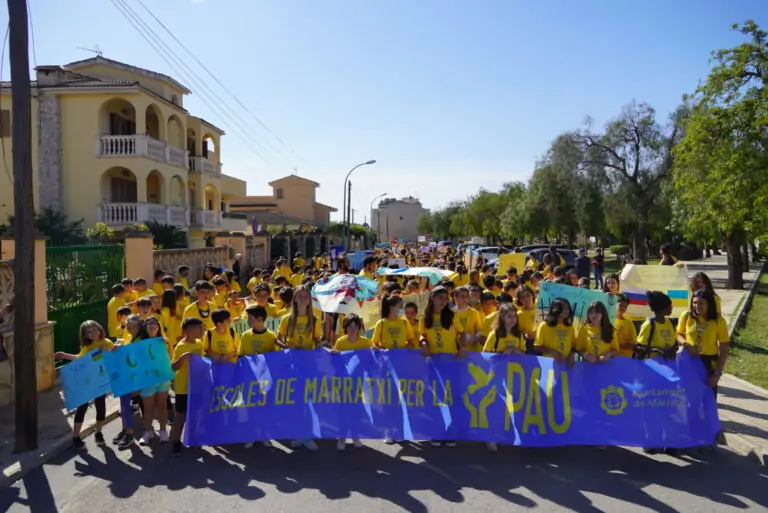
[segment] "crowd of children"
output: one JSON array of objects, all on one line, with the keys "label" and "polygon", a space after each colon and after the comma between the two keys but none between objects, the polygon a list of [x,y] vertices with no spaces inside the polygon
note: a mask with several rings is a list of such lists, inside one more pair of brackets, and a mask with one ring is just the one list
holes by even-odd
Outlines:
[{"label": "crowd of children", "polygon": [[[292,270],[284,259],[277,260],[273,270],[254,270],[250,279],[241,286],[231,271],[212,265],[206,266],[202,278],[189,286],[189,268],[181,265],[174,276],[157,269],[151,287],[143,277],[113,285],[106,331],[95,321],[85,321],[80,330],[81,351],[77,354],[56,353],[56,358],[75,359],[95,350],[104,350],[157,336],[165,339],[176,376],[173,383],[164,383],[121,398],[122,429],[112,442],[123,450],[134,444],[134,409],[141,410],[143,427],[140,444],[171,442],[172,455],[182,451],[181,437],[187,409],[188,357],[197,354],[218,362],[235,362],[238,358],[284,349],[298,350],[325,347],[335,352],[359,349],[418,350],[426,356],[443,353],[462,356],[471,351],[508,354],[534,354],[571,364],[578,358],[596,364],[618,357],[674,356],[680,348],[701,359],[714,393],[728,354],[729,336],[711,280],[702,272],[692,278],[690,308],[675,324],[671,318],[672,300],[662,292],[648,292],[648,303],[655,316],[642,322],[638,333],[635,320],[625,315],[630,301],[621,291],[619,275],[611,274],[604,278],[603,292],[617,296],[617,312],[613,324],[603,302],[593,302],[577,331],[573,326],[573,315],[567,299],[554,299],[542,322],[536,327],[536,294],[542,280],[583,287],[555,251],[545,254],[541,263],[529,259],[522,273],[510,266],[502,275],[482,261],[470,272],[451,250],[422,252],[404,250],[367,257],[359,274],[380,282],[381,311],[368,339],[361,317],[322,312],[313,307],[311,288],[319,279],[351,272],[347,258],[339,257],[332,267],[327,255],[319,254],[307,262],[297,253]],[[394,259],[405,259],[408,266],[434,266],[454,273],[433,286],[426,278],[417,279],[401,276],[379,276],[376,271]],[[94,400],[97,419],[96,445],[106,444],[100,428],[105,416],[105,396]],[[79,449],[85,446],[79,434],[88,403],[76,411],[73,446]],[[409,296],[428,293],[428,303],[423,313]],[[317,450],[314,440],[293,440],[291,446]],[[249,329],[241,334],[231,327],[233,320],[246,319]],[[265,326],[268,318],[280,319],[274,332]],[[430,441],[435,447],[456,445],[450,441]],[[344,450],[347,440],[338,440],[338,450]],[[488,449],[495,453],[497,445],[489,442]],[[352,440],[355,447],[361,447],[361,440]]]}]

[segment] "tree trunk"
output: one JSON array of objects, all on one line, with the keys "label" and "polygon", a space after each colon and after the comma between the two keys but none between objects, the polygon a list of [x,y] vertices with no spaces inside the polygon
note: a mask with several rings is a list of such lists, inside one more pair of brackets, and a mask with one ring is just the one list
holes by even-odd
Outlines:
[{"label": "tree trunk", "polygon": [[18,453],[35,450],[38,446],[37,384],[34,327],[34,284],[35,254],[34,249],[36,229],[34,223],[33,177],[31,134],[31,89],[29,76],[28,14],[26,0],[8,0],[9,26],[9,56],[11,69],[13,165],[14,223],[16,243],[14,274],[15,279],[14,296],[14,353],[13,357],[15,396],[15,448]]},{"label": "tree trunk", "polygon": [[741,249],[741,234],[736,231],[728,235],[726,239],[726,249],[728,268],[727,288],[741,290],[743,287],[743,269]]},{"label": "tree trunk", "polygon": [[760,258],[759,260],[758,251],[756,245],[753,240],[750,244],[752,255],[752,261],[755,263],[759,262]]},{"label": "tree trunk", "polygon": [[712,254],[711,252],[711,248],[709,243],[705,242],[705,255],[704,253],[705,258],[711,258]]},{"label": "tree trunk", "polygon": [[638,219],[638,223],[633,231],[632,250],[634,259],[639,259],[643,264],[647,264],[647,259],[646,228],[644,222]]},{"label": "tree trunk", "polygon": [[749,272],[749,250],[748,246],[745,242],[742,246],[742,260],[743,272]]}]

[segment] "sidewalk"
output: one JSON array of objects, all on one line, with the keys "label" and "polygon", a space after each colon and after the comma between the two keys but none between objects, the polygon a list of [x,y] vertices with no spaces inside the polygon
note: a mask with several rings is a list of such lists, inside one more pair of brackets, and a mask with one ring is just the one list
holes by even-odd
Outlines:
[{"label": "sidewalk", "polygon": [[[768,390],[759,387],[729,374],[724,374],[720,381],[718,400],[719,413],[722,426],[724,430],[728,447],[735,452],[750,457],[763,466],[768,465]],[[717,292],[721,299],[723,317],[728,321],[729,331],[732,335],[743,318],[751,301],[762,264],[751,264],[749,273],[744,273],[745,291],[724,290],[727,273],[727,262],[724,255],[687,263],[692,274],[699,271],[705,272],[712,280]]]},{"label": "sidewalk", "polygon": [[[59,386],[38,395],[39,428],[38,450],[20,454],[14,453],[15,435],[13,404],[0,408],[0,467],[2,471],[0,478],[0,489],[21,478],[28,472],[41,465],[46,461],[71,444],[74,419],[74,412],[68,412],[64,406],[63,396]],[[87,436],[95,430],[95,408],[89,407],[83,425],[82,436]],[[107,396],[107,422],[119,417],[119,399]]]}]

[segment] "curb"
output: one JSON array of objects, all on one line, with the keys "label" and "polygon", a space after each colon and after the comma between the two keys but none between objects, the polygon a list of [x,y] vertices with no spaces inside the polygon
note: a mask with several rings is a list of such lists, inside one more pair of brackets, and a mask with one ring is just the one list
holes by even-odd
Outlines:
[{"label": "curb", "polygon": [[[70,433],[59,438],[51,444],[46,447],[21,456],[19,460],[2,469],[2,475],[0,475],[0,488],[4,488],[12,484],[25,476],[30,472],[38,468],[64,450],[70,447],[73,438]],[[84,424],[80,434],[83,439],[91,434],[95,431],[96,419]],[[119,405],[108,410],[104,423],[106,424],[120,417]]]},{"label": "curb", "polygon": [[729,327],[729,335],[732,336],[738,328],[742,326],[748,312],[751,308],[754,297],[756,293],[759,282],[766,269],[768,262],[764,262],[758,271],[756,277],[747,293],[745,300],[742,303],[739,310],[734,318],[734,322]]}]

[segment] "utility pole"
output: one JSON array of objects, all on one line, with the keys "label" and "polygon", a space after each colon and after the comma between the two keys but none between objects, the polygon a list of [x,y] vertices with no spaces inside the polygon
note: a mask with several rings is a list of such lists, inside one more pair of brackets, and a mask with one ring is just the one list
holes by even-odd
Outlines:
[{"label": "utility pole", "polygon": [[352,182],[350,181],[348,182],[347,205],[346,217],[345,232],[345,238],[344,243],[346,251],[349,251],[351,247],[350,241],[351,241],[350,227],[351,213],[351,200]]},{"label": "utility pole", "polygon": [[31,141],[31,90],[29,68],[28,14],[26,0],[8,0],[9,32],[9,55],[12,85],[12,153],[14,188],[15,286],[14,291],[14,354],[15,418],[15,452],[24,452],[38,449],[38,422],[36,364],[34,339],[34,278],[35,260],[34,247],[36,231],[34,221],[32,150]]}]

